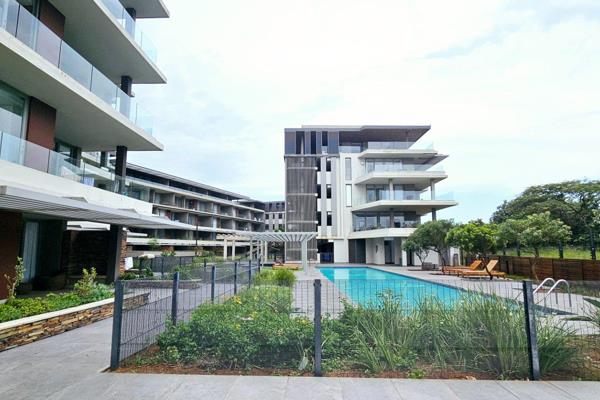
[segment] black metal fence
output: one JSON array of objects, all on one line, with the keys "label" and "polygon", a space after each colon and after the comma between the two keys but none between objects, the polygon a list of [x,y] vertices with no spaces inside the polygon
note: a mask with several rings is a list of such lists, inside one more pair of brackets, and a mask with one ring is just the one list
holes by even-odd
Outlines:
[{"label": "black metal fence", "polygon": [[151,271],[153,275],[162,278],[167,277],[171,278],[173,273],[182,270],[197,270],[201,268],[209,268],[213,265],[233,264],[235,262],[241,263],[249,261],[244,257],[239,257],[231,261],[224,261],[219,257],[187,256],[159,256],[154,258],[140,257],[133,257],[133,264],[138,274],[142,278],[147,271]]},{"label": "black metal fence", "polygon": [[[530,281],[449,279],[440,277],[434,281],[407,279],[378,280],[374,279],[316,279],[298,280],[290,287],[277,287],[272,283],[254,282],[252,290],[241,292],[240,288],[248,288],[259,267],[234,266],[234,271],[210,269],[212,275],[200,279],[200,284],[189,281],[171,282],[171,286],[155,287],[143,281],[123,288],[123,316],[115,316],[119,349],[113,356],[112,367],[153,343],[159,333],[164,332],[170,318],[184,326],[198,305],[236,301],[244,307],[243,312],[230,318],[224,308],[222,318],[207,318],[189,326],[190,330],[200,330],[195,337],[186,338],[195,346],[194,365],[210,364],[210,370],[258,368],[310,372],[317,376],[328,374],[362,374],[417,377],[474,377],[482,379],[600,379],[600,282],[582,282],[560,283],[549,293],[551,285],[537,286]],[[141,306],[140,294],[150,296]],[[224,337],[211,337],[216,330]],[[241,294],[234,299],[227,300],[236,292]],[[186,350],[185,346],[177,350],[183,354]]]},{"label": "black metal fence", "polygon": [[111,352],[111,369],[116,369],[121,361],[145,349],[155,343],[157,336],[171,324],[188,321],[193,311],[202,304],[222,302],[233,295],[249,287],[254,275],[260,272],[260,261],[249,261],[242,262],[234,262],[209,265],[205,263],[182,271],[171,271],[171,279],[125,280],[116,281]]}]

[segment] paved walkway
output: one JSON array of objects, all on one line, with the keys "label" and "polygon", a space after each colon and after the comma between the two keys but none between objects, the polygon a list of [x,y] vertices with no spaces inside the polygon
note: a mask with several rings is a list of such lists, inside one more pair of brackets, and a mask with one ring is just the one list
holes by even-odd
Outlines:
[{"label": "paved walkway", "polygon": [[587,400],[599,398],[600,383],[590,382],[461,381],[329,378],[163,375],[106,373],[101,372],[108,364],[110,348],[111,319],[97,323],[27,345],[0,353],[0,399],[15,400],[28,399],[128,399],[197,399],[208,400],[225,399],[229,400],[314,399],[389,399],[422,400],[426,399],[477,400],[553,399]]}]

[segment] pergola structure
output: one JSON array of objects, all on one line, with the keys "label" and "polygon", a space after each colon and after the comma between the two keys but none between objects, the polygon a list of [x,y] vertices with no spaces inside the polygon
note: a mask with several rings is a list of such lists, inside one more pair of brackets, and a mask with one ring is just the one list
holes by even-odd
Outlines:
[{"label": "pergola structure", "polygon": [[307,272],[308,262],[308,241],[318,236],[316,232],[258,232],[236,231],[235,233],[218,235],[217,238],[224,241],[224,256],[226,259],[228,242],[232,242],[233,250],[233,256],[235,256],[235,241],[250,241],[250,253],[253,253],[254,242],[257,242],[258,255],[265,259],[268,252],[268,242],[301,242],[301,258],[302,268]]}]

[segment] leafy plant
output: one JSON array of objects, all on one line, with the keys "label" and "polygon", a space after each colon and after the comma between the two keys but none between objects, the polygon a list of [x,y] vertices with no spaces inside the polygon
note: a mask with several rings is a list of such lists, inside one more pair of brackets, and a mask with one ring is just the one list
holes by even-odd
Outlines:
[{"label": "leafy plant", "polygon": [[21,282],[23,281],[24,277],[25,270],[23,260],[21,257],[17,257],[17,262],[15,268],[14,275],[5,274],[4,277],[7,283],[7,289],[8,295],[7,300],[9,301],[15,298],[16,293],[16,289]]},{"label": "leafy plant", "polygon": [[459,247],[464,253],[471,255],[480,255],[484,258],[495,251],[497,239],[497,229],[495,225],[491,224],[487,224],[477,221],[472,221],[468,223],[456,226],[449,231],[446,238],[448,244]]},{"label": "leafy plant", "polygon": [[82,278],[74,284],[74,293],[82,299],[87,300],[87,302],[100,300],[112,296],[112,289],[107,285],[96,282],[97,276],[96,270],[93,266],[89,271],[85,267],[82,271]]},{"label": "leafy plant", "polygon": [[429,253],[429,248],[421,241],[421,237],[413,235],[407,239],[403,241],[403,249],[407,252],[411,252],[415,254],[419,259],[422,265],[427,257]]},{"label": "leafy plant", "polygon": [[448,232],[454,227],[454,222],[451,220],[438,220],[434,221],[429,221],[419,226],[411,236],[411,238],[421,244],[422,247],[426,247],[439,254],[441,265],[448,265],[448,260],[446,260],[446,252],[449,246],[447,239]]},{"label": "leafy plant", "polygon": [[273,285],[291,287],[295,285],[296,279],[295,275],[292,271],[288,270],[264,270],[255,276],[254,280],[254,284],[259,285]]},{"label": "leafy plant", "polygon": [[586,315],[581,316],[577,316],[569,318],[569,320],[590,322],[600,329],[600,301],[596,299],[584,297],[583,299],[593,307],[588,307],[586,310]]}]

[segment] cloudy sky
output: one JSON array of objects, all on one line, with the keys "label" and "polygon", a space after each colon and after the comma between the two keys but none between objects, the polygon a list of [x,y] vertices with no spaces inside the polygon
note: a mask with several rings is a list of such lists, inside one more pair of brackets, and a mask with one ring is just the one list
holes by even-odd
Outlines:
[{"label": "cloudy sky", "polygon": [[159,65],[168,77],[168,85],[136,86],[137,99],[156,116],[157,138],[166,145],[164,153],[129,153],[133,162],[265,200],[284,199],[283,128],[311,124],[429,124],[433,127],[427,135],[438,151],[451,155],[443,164],[450,177],[438,187],[438,192],[452,192],[461,205],[444,212],[443,216],[463,221],[488,217],[502,200],[512,198],[529,185],[563,180],[600,177],[600,2],[596,0],[474,0],[470,1],[378,0],[164,0],[171,13],[171,19],[140,22],[145,32],[153,39],[158,51]]}]

